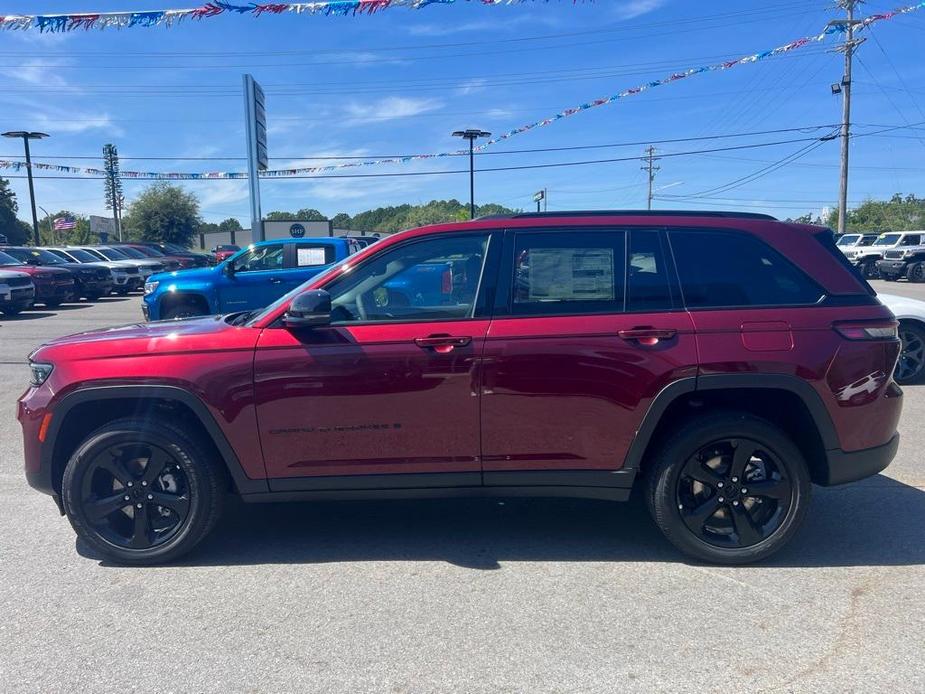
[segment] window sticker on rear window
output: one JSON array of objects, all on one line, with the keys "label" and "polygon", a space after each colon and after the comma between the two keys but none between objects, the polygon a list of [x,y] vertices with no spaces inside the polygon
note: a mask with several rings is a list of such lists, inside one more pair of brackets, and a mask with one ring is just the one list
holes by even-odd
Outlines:
[{"label": "window sticker on rear window", "polygon": [[326,255],[324,247],[297,247],[297,265],[300,267],[326,265]]},{"label": "window sticker on rear window", "polygon": [[569,301],[614,300],[614,263],[613,250],[609,248],[531,248],[524,264],[529,277],[527,301]]}]

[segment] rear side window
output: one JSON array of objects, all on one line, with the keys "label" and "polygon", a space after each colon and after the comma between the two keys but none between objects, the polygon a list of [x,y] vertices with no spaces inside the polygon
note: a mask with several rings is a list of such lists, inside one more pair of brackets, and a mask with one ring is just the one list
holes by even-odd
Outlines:
[{"label": "rear side window", "polygon": [[824,296],[822,289],[781,255],[761,241],[743,233],[716,231],[671,231],[670,240],[681,283],[685,304],[690,308],[728,308],[737,307],[815,304]]},{"label": "rear side window", "polygon": [[326,265],[334,262],[336,253],[335,248],[330,245],[318,245],[298,244],[296,247],[296,254],[295,261],[296,267],[309,267]]},{"label": "rear side window", "polygon": [[514,315],[538,315],[623,312],[624,305],[625,233],[621,231],[595,231],[591,232],[535,233],[518,233],[515,238],[513,275],[512,310]]},{"label": "rear side window", "polygon": [[630,236],[629,256],[628,260],[626,310],[630,312],[642,312],[672,309],[673,305],[670,288],[671,284],[667,261],[660,234],[656,232],[633,230]]}]

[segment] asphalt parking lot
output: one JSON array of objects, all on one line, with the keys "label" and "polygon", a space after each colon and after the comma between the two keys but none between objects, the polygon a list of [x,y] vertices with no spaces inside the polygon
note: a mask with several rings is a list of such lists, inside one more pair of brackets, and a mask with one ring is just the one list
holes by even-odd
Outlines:
[{"label": "asphalt parking lot", "polygon": [[[46,338],[141,319],[138,296],[29,312],[0,326],[0,692],[69,692],[438,691],[909,692],[925,691],[922,638],[925,633],[925,472],[925,386],[907,387],[900,453],[885,474],[848,487],[816,490],[807,521],[793,542],[769,563],[743,568],[718,568],[686,562],[658,533],[641,505],[566,500],[367,502],[232,507],[215,533],[183,564],[154,568],[121,568],[90,556],[48,498],[28,489],[22,474],[22,442],[13,404],[26,385],[25,355]],[[876,282],[877,290],[925,298],[925,285]]]}]

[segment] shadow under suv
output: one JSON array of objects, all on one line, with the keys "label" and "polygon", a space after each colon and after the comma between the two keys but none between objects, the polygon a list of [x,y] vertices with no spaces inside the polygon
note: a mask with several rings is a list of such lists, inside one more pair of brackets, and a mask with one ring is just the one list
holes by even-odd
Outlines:
[{"label": "shadow under suv", "polygon": [[341,498],[530,495],[624,500],[639,486],[663,535],[689,556],[717,563],[743,563],[768,557],[793,535],[807,511],[812,485],[837,485],[872,475],[887,467],[897,451],[902,393],[891,378],[900,348],[895,318],[835,247],[830,230],[749,214],[679,212],[572,213],[491,217],[412,230],[381,240],[257,311],[126,326],[53,340],[30,355],[32,384],[19,401],[28,482],[54,499],[82,539],[99,552],[124,563],[168,562],[193,548],[213,528],[228,492],[254,502]]}]

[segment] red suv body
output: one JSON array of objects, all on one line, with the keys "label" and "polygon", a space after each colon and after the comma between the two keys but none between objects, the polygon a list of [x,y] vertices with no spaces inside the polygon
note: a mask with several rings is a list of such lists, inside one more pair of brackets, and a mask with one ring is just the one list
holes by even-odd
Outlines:
[{"label": "red suv body", "polygon": [[162,562],[186,551],[209,531],[224,490],[251,501],[380,496],[494,495],[573,496],[623,500],[641,484],[655,519],[669,540],[692,556],[732,564],[762,558],[779,548],[796,531],[812,486],[839,484],[875,474],[888,465],[897,450],[902,393],[891,377],[900,350],[895,319],[836,249],[828,229],[779,222],[763,215],[629,212],[516,215],[428,227],[397,234],[365,249],[259,312],[133,325],[57,339],[30,355],[35,381],[19,402],[29,484],[53,496],[83,538],[119,561]]}]

